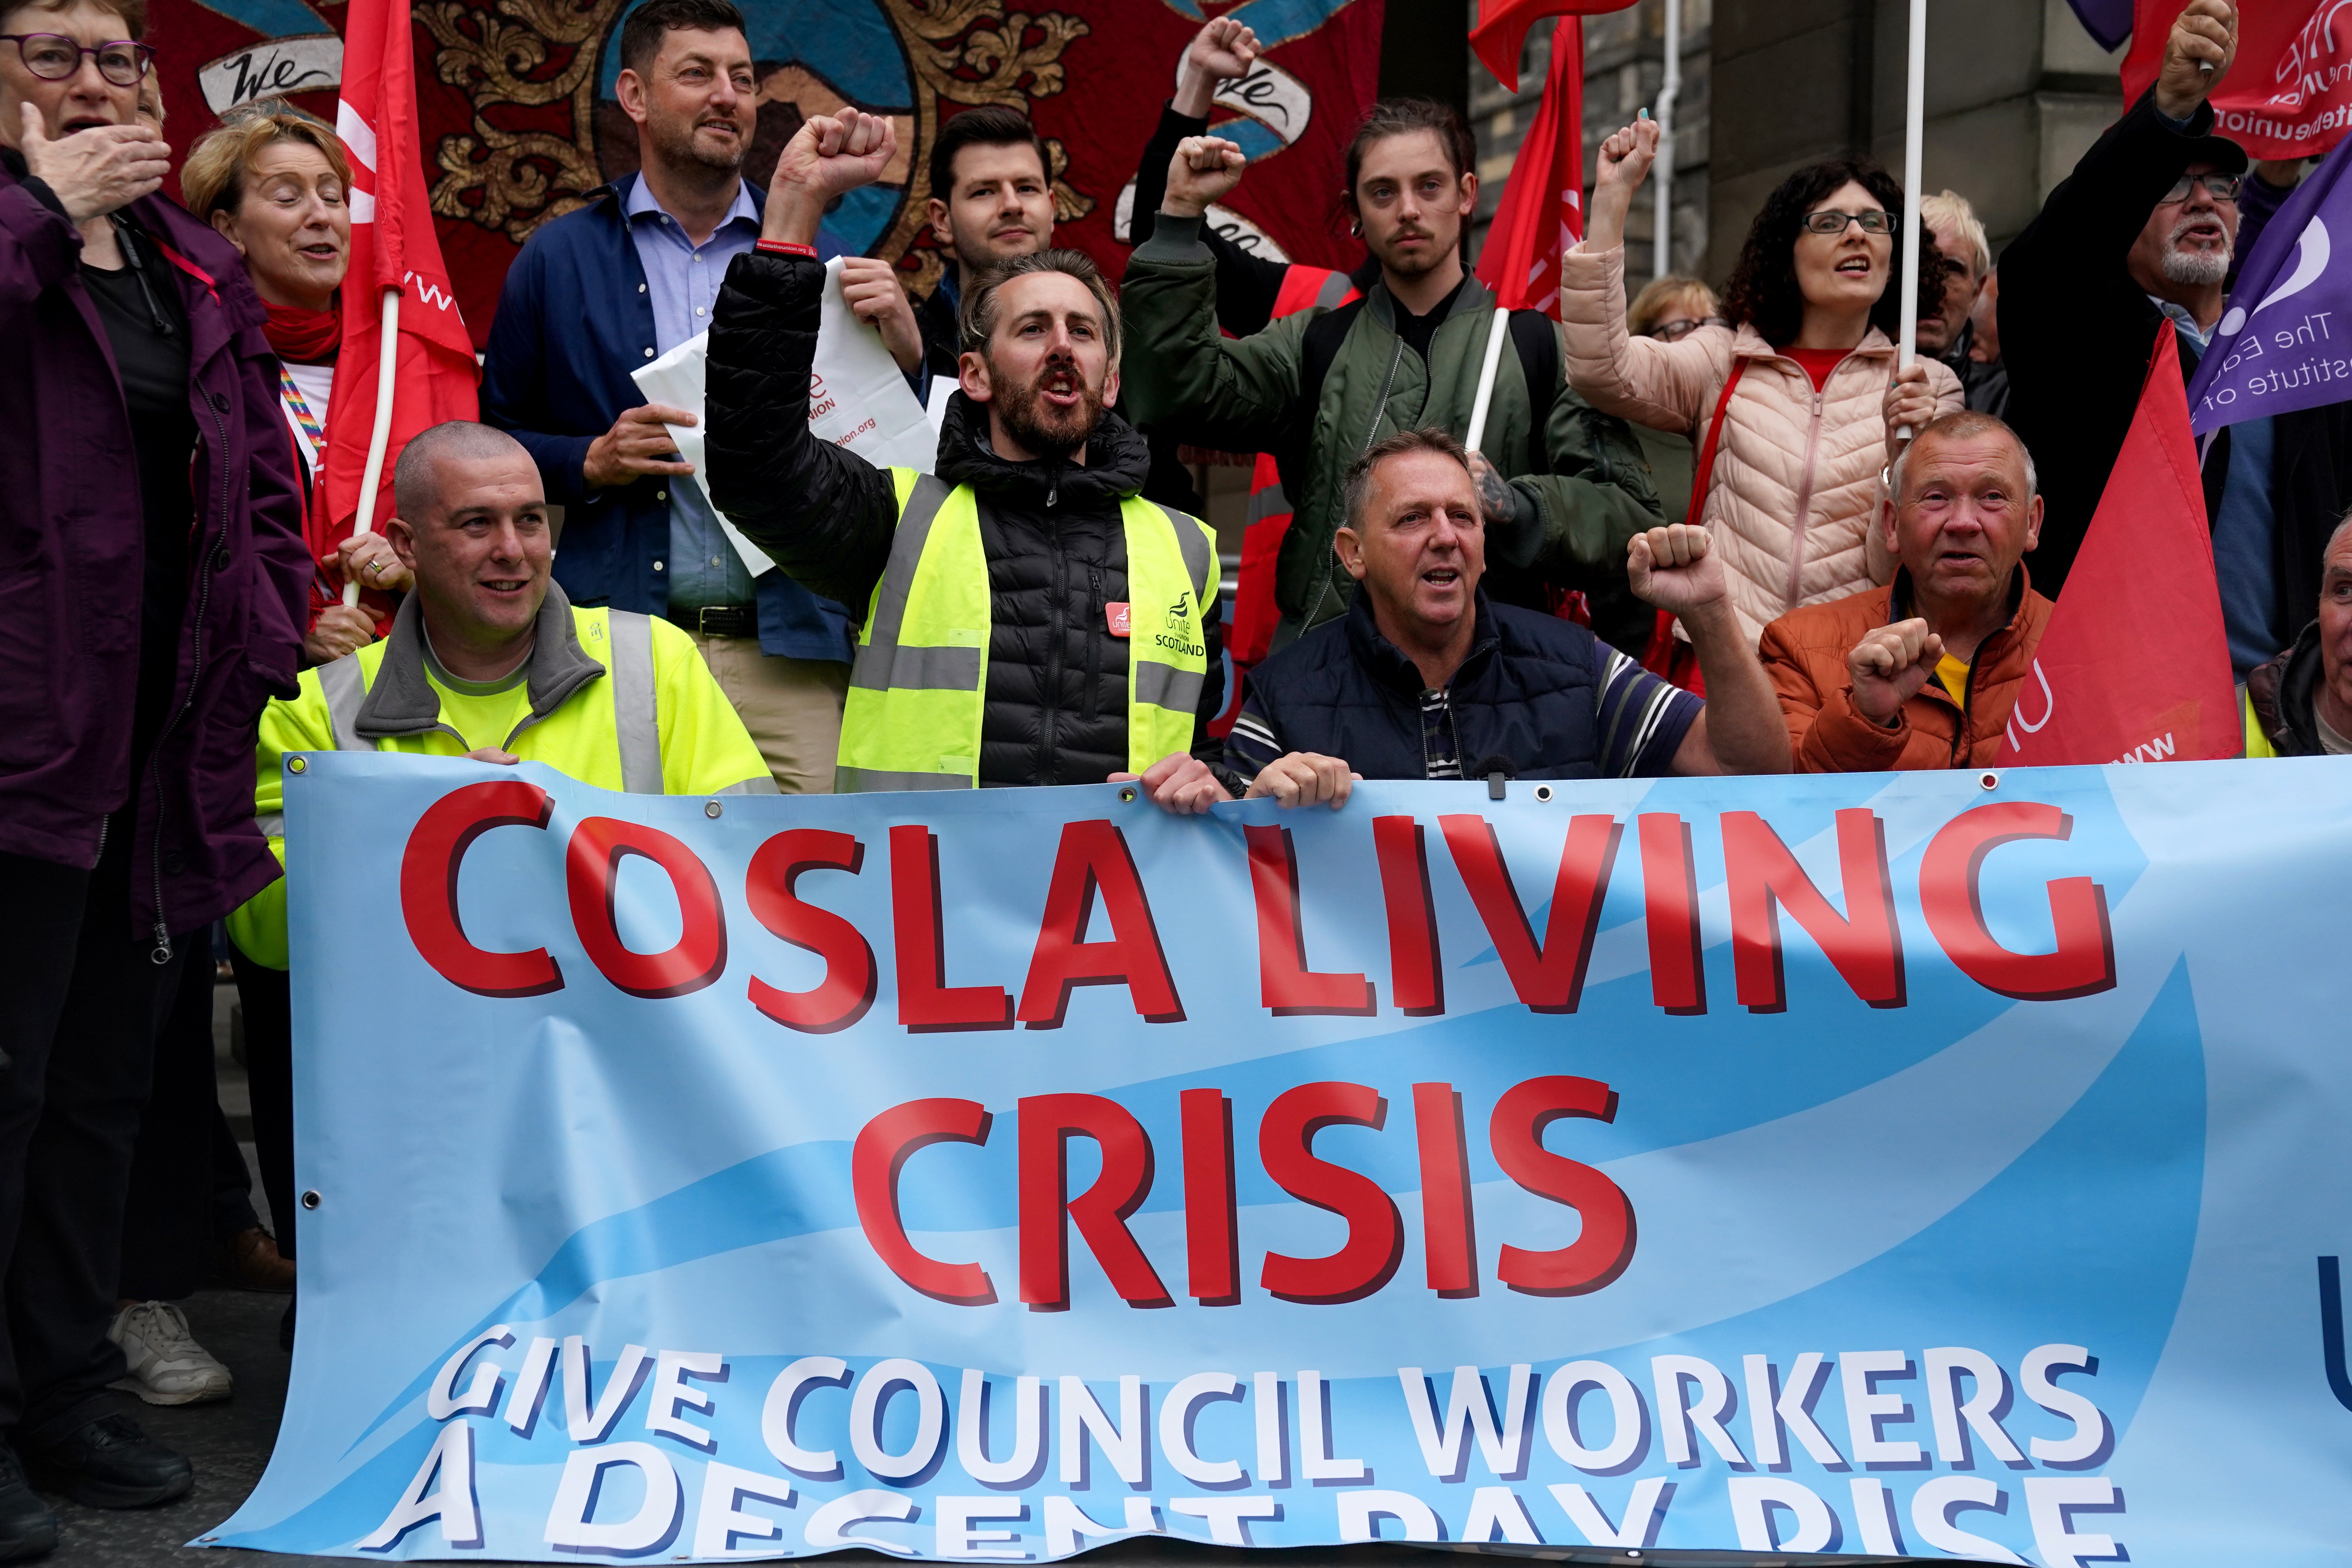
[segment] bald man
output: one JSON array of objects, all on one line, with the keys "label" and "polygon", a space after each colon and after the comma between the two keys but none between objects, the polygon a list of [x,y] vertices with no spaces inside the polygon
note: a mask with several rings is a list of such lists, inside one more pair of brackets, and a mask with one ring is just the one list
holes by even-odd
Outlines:
[{"label": "bald man", "polygon": [[[395,468],[395,512],[383,532],[415,580],[388,637],[301,676],[297,698],[272,701],[260,720],[256,815],[284,865],[281,761],[291,752],[335,750],[386,752],[506,764],[537,760],[584,783],[616,791],[708,795],[777,793],[766,763],[687,633],[666,620],[630,612],[572,606],[551,577],[551,542],[541,474],[525,448],[510,436],[480,424],[450,421],[411,439]],[[294,1214],[284,888],[281,879],[230,917],[247,1026],[258,1152],[272,1214]]]}]

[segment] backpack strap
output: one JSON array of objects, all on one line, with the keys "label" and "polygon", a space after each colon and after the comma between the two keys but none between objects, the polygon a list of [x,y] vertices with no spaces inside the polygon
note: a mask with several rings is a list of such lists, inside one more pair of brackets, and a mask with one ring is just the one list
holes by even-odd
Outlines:
[{"label": "backpack strap", "polygon": [[1559,336],[1553,320],[1542,310],[1514,310],[1508,321],[1511,340],[1521,366],[1531,404],[1527,473],[1542,474],[1550,471],[1545,433],[1562,381]]},{"label": "backpack strap", "polygon": [[1749,362],[1746,358],[1736,358],[1713,413],[1704,442],[1696,462],[1686,522],[1696,526],[1701,516],[1729,401]]},{"label": "backpack strap", "polygon": [[1310,450],[1322,385],[1365,301],[1360,297],[1317,318],[1302,333],[1298,389],[1294,428],[1276,455],[1286,493],[1294,497],[1304,494]]}]

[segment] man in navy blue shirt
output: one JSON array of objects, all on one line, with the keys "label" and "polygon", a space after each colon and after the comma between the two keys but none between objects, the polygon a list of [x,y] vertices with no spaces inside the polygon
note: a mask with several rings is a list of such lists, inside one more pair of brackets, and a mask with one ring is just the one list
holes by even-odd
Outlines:
[{"label": "man in navy blue shirt", "polygon": [[1465,447],[1442,428],[1402,431],[1373,446],[1349,468],[1342,489],[1346,518],[1334,541],[1341,563],[1360,586],[1347,615],[1307,635],[1249,672],[1244,705],[1227,739],[1226,762],[1254,796],[1271,796],[1283,805],[1345,803],[1352,779],[1580,778],[1788,772],[1790,747],[1771,685],[1729,609],[1721,566],[1704,529],[1677,524],[1634,535],[1628,556],[1631,584],[1645,602],[1680,616],[1699,655],[1708,701],[1664,682],[1577,624],[1490,601],[1478,586],[1484,569],[1483,520]]},{"label": "man in navy blue shirt", "polygon": [[[665,616],[689,632],[760,747],[780,788],[791,794],[830,791],[852,649],[848,614],[772,569],[753,575],[721,529],[665,426],[691,421],[683,411],[645,404],[630,373],[704,331],[729,262],[757,242],[764,195],[740,175],[757,128],[756,80],[741,16],[730,0],[649,0],[631,12],[622,28],[618,100],[637,127],[640,172],[598,192],[587,207],[540,228],[509,271],[488,350],[482,400],[486,422],[509,429],[532,452],[551,500],[566,512],[553,572],[573,603]],[[911,307],[897,289],[872,291],[885,341],[918,342]]]}]

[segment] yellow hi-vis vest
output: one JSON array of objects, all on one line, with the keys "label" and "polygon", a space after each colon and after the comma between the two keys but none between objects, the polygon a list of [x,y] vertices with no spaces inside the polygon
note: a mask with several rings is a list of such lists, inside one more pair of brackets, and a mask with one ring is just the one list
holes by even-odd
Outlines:
[{"label": "yellow hi-vis vest", "polygon": [[[459,758],[478,743],[488,743],[599,788],[632,793],[711,795],[776,793],[765,762],[688,635],[668,622],[626,612],[572,606],[551,583],[530,665],[530,707],[505,737],[464,736],[441,721],[442,701],[425,675],[419,601],[413,595],[404,604],[391,636],[300,676],[298,697],[268,702],[259,721],[256,753],[256,818],[281,865],[285,864],[283,764],[292,753],[337,750]],[[229,936],[247,957],[273,970],[289,967],[285,880],[274,881],[228,917]]]},{"label": "yellow hi-vis vest", "polygon": [[[835,784],[836,793],[971,788],[977,784],[992,617],[990,584],[974,489],[903,468],[893,468],[900,514],[888,561],[868,607],[846,697]],[[1207,665],[1202,605],[1217,590],[1214,535],[1198,520],[1135,496],[1120,501],[1131,609],[1129,638],[1128,771],[1140,773],[1163,757],[1191,749]]]}]

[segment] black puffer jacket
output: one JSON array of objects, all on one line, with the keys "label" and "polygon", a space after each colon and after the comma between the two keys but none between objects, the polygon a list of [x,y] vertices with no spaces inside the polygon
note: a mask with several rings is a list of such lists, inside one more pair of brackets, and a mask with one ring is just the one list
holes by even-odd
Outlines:
[{"label": "black puffer jacket", "polygon": [[[1087,447],[1087,466],[1005,460],[991,449],[985,411],[957,394],[948,406],[936,473],[977,490],[982,539],[991,574],[992,622],[979,776],[983,786],[1097,783],[1127,767],[1128,642],[1108,635],[1108,605],[1129,601],[1119,500],[1140,490],[1150,459],[1143,437],[1109,413]],[[807,399],[824,270],[815,261],[751,252],[733,262],[712,317],[707,384],[709,479],[717,506],[798,582],[863,616],[887,563],[898,512],[889,475],[807,433]],[[1203,685],[1192,750],[1207,761],[1219,755],[1204,727],[1223,708],[1221,606],[1214,600],[1203,608],[1210,676]]]}]

